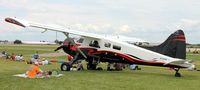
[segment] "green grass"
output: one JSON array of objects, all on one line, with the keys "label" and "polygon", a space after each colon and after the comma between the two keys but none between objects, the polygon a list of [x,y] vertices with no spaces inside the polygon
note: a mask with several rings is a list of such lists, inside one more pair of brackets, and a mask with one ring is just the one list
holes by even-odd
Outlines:
[{"label": "green grass", "polygon": [[[57,78],[53,77],[53,78],[36,79],[32,79],[18,78],[11,75],[23,73],[28,69],[30,65],[29,65],[24,62],[18,62],[7,60],[0,58],[0,90],[199,90],[200,82],[200,72],[196,71],[189,71],[181,69],[182,78],[177,78],[173,76],[175,72],[162,67],[144,66],[140,66],[143,70],[133,71],[127,69],[120,71],[105,71],[107,70],[99,71],[87,71],[89,70],[79,71],[61,72],[59,68],[60,68],[60,64],[56,63],[50,65],[42,66],[40,67],[44,70],[57,70],[64,74],[64,76]],[[28,59],[36,50],[40,53],[47,53],[52,52],[58,46],[54,45],[53,46],[49,45],[0,45],[0,51],[5,50],[10,53],[14,52],[15,53],[20,53],[24,54],[25,58]],[[188,55],[187,58],[194,60],[197,67],[200,67],[200,55]],[[61,56],[59,57],[45,57],[49,59],[53,58],[60,59],[65,59],[65,56]],[[100,64],[105,68],[105,63]]]},{"label": "green grass", "polygon": [[0,45],[0,51],[5,51],[9,53],[10,54],[14,53],[17,54],[22,54],[26,56],[28,55],[29,56],[33,54],[35,53],[33,52],[39,51],[39,53],[42,53],[53,52],[53,51],[56,47],[56,45],[50,46],[52,45],[37,45],[37,47],[36,47],[33,45]]}]

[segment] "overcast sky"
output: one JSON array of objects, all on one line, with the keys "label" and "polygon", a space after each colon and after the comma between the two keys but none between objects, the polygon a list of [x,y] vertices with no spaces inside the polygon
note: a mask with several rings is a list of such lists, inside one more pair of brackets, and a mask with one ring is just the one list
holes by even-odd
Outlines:
[{"label": "overcast sky", "polygon": [[[24,28],[7,23],[4,20],[5,17],[15,17],[27,20],[41,23],[46,24],[55,24],[72,28],[78,30],[89,32],[110,35],[125,35],[131,37],[135,37],[143,39],[150,42],[162,42],[172,33],[179,29],[184,30],[186,37],[188,43],[200,43],[200,0],[0,0],[0,40],[13,40],[17,39],[29,41],[39,41],[43,40],[50,41],[54,41],[56,38],[55,32],[49,31],[41,34],[42,30],[31,28]],[[65,36],[59,33],[58,38],[60,40],[64,40]]]}]

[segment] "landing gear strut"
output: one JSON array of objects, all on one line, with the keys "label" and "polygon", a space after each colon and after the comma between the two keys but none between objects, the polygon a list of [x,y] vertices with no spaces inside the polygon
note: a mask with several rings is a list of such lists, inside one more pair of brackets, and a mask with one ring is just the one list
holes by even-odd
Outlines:
[{"label": "landing gear strut", "polygon": [[87,65],[87,69],[90,70],[96,70],[96,66],[98,66],[96,64],[88,63]]},{"label": "landing gear strut", "polygon": [[79,53],[77,52],[73,59],[69,62],[63,63],[62,62],[60,69],[61,67],[61,71],[70,71],[70,69],[74,63],[78,60]]},{"label": "landing gear strut", "polygon": [[[62,71],[70,71],[70,69],[75,62],[81,58],[80,55],[82,55],[86,60],[87,56],[79,49],[81,48],[78,48],[78,47],[73,39],[69,37],[69,33],[65,33],[64,31],[64,33],[67,38],[64,42],[65,42],[66,46],[68,43],[68,46],[66,47],[63,46],[56,49],[57,50],[61,48],[63,48],[63,49],[66,53],[69,52],[71,53],[68,53],[74,55],[75,53],[75,55],[71,61],[64,63],[62,63],[61,67],[60,67]],[[73,48],[77,49],[75,50],[71,48]]]},{"label": "landing gear strut", "polygon": [[91,57],[88,61],[87,68],[89,70],[97,70],[98,69],[97,66],[98,65],[100,61],[100,57],[96,56]]},{"label": "landing gear strut", "polygon": [[175,77],[181,77],[181,74],[178,72],[180,68],[174,70],[177,72],[175,73]]}]

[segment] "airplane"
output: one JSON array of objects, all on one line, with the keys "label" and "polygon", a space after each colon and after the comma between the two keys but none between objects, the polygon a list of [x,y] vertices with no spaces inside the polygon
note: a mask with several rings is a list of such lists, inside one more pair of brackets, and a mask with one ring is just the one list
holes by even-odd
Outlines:
[{"label": "airplane", "polygon": [[[132,44],[119,40],[111,38],[106,37],[101,35],[90,33],[74,30],[64,27],[58,27],[31,22],[13,17],[6,17],[5,21],[25,28],[30,27],[44,29],[45,31],[49,30],[63,33],[66,37],[62,45],[55,50],[63,49],[65,53],[70,54],[68,55],[74,56],[72,60],[68,62],[62,63],[60,67],[62,71],[70,71],[70,69],[74,63],[78,60],[85,60],[88,62],[87,67],[89,69],[95,70],[96,69],[96,65],[100,62],[113,62],[117,63],[134,64],[146,65],[155,66],[167,67],[174,68],[175,72],[175,77],[181,77],[179,70],[182,68],[194,69],[195,65],[188,60],[186,60],[186,48],[184,32],[182,30],[178,30],[170,35],[166,41],[161,44],[157,46],[147,47],[142,47]],[[76,43],[69,35],[70,34],[82,36],[81,37]],[[95,64],[93,63],[96,62]]]},{"label": "airplane", "polygon": [[41,42],[33,41],[22,41],[22,44],[26,44],[37,45],[54,45],[57,44],[52,42],[48,42],[46,41],[47,42],[39,41]]}]

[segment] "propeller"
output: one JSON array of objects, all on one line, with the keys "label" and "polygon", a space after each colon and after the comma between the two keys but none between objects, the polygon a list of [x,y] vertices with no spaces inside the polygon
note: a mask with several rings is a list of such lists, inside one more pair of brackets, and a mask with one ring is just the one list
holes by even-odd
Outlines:
[{"label": "propeller", "polygon": [[[82,49],[81,51],[79,47],[78,49],[78,47],[73,39],[68,39],[69,41],[69,43],[71,43],[81,55],[85,58],[87,58],[87,57],[82,51]],[[69,33],[64,33],[67,38],[71,38],[69,36]]]}]

